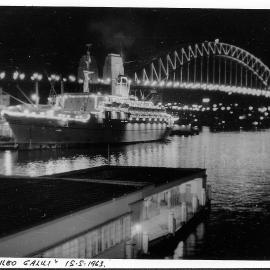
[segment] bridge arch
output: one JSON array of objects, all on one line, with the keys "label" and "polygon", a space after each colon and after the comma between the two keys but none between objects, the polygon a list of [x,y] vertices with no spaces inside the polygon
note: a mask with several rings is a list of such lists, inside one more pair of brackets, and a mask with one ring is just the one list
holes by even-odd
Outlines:
[{"label": "bridge arch", "polygon": [[199,58],[213,56],[231,60],[239,64],[251,72],[261,83],[261,88],[265,90],[270,90],[269,86],[270,70],[268,66],[264,64],[261,60],[249,52],[237,46],[226,43],[220,42],[217,40],[213,42],[205,42],[184,48],[177,49],[163,56],[153,60],[148,66],[142,69],[139,73],[135,72],[134,76],[135,82],[155,82],[174,81],[175,79],[174,74],[178,68],[184,67],[183,65]]}]

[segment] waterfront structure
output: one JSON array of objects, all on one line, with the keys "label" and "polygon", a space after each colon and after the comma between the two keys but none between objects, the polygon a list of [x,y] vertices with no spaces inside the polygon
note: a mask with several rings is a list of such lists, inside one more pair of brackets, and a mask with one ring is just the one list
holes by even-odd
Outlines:
[{"label": "waterfront structure", "polygon": [[40,257],[109,258],[134,258],[143,253],[147,253],[152,241],[177,231],[197,213],[204,208],[209,198],[209,189],[206,183],[206,174],[205,169],[194,169],[142,167],[101,166],[88,169],[35,178],[21,177],[2,177],[3,191],[0,211],[1,215],[0,222],[1,231],[0,240],[0,256],[19,257],[29,256]]}]

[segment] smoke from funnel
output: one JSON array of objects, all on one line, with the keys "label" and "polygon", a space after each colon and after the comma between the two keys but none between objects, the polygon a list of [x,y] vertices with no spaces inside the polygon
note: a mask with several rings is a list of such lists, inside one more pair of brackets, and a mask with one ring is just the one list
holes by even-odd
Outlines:
[{"label": "smoke from funnel", "polygon": [[102,43],[106,50],[112,53],[119,53],[123,57],[126,51],[131,48],[134,42],[140,33],[140,32],[137,26],[128,20],[124,19],[119,19],[116,18],[112,19],[108,19],[104,21],[100,22],[96,22],[89,24],[89,30],[94,33],[98,34],[99,39]]}]

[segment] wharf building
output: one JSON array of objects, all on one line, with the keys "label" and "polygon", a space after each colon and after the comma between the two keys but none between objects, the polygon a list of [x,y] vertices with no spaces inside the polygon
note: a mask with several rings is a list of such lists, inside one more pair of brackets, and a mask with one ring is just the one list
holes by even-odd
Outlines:
[{"label": "wharf building", "polygon": [[0,257],[23,257],[92,258],[135,258],[141,254],[147,253],[150,245],[154,240],[180,230],[195,215],[205,207],[210,197],[210,190],[206,182],[206,173],[205,169],[142,167],[112,166],[107,165],[98,167],[41,177],[26,177],[2,176],[0,230]]}]

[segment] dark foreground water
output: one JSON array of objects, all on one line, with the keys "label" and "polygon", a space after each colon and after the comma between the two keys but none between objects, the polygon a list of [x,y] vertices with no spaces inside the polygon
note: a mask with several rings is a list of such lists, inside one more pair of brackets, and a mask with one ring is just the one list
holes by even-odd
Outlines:
[{"label": "dark foreground water", "polygon": [[[129,165],[137,165],[183,167],[207,167],[208,181],[212,187],[212,203],[211,210],[207,219],[199,225],[189,237],[182,242],[168,246],[159,253],[159,257],[198,259],[270,259],[270,131],[244,132],[233,132],[211,133],[206,128],[200,135],[191,137],[181,137],[175,136],[165,143],[152,143],[128,145],[110,148],[110,164]],[[0,152],[0,173],[4,174],[31,175],[38,175],[51,174],[76,169],[80,169],[107,163],[108,152],[106,148],[96,148],[89,150],[64,150],[9,152],[11,151]]]}]

